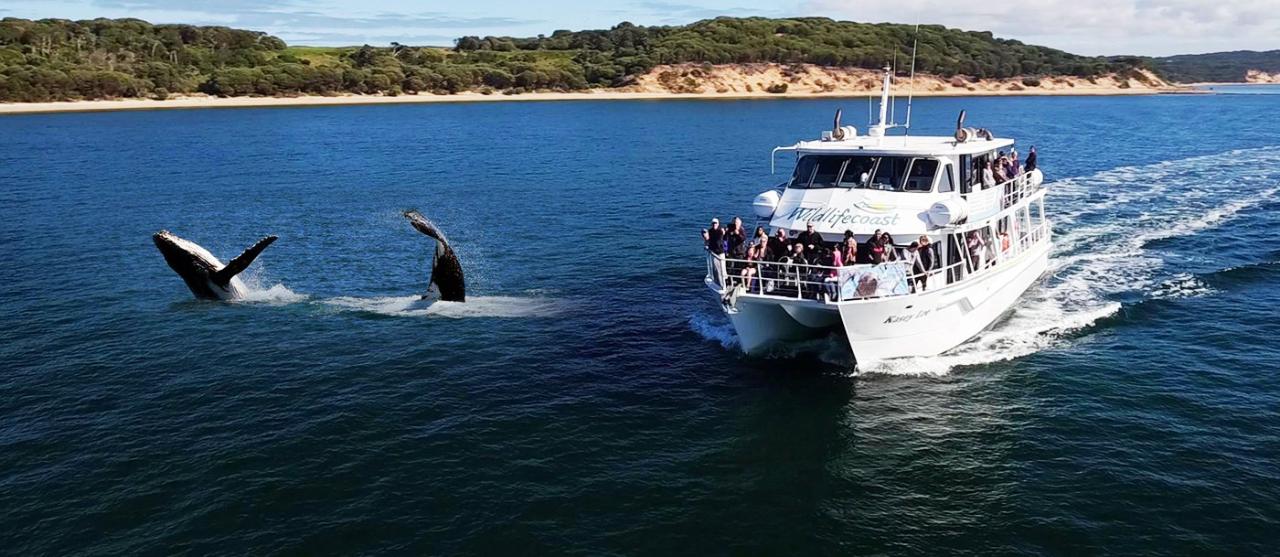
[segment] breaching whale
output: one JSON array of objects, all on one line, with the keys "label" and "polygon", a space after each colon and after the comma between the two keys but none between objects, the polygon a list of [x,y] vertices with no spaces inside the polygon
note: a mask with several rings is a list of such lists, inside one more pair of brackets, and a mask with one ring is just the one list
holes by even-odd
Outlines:
[{"label": "breaching whale", "polygon": [[153,234],[153,241],[164,257],[169,266],[181,277],[195,296],[202,299],[230,300],[243,297],[247,292],[247,288],[237,275],[245,270],[263,250],[278,238],[274,235],[263,238],[225,265],[203,247],[165,230]]},{"label": "breaching whale", "polygon": [[433,283],[438,290],[442,301],[465,302],[465,288],[463,272],[460,264],[445,235],[428,219],[416,211],[411,210],[404,213],[414,228],[437,241],[431,274],[428,284],[428,291]]}]

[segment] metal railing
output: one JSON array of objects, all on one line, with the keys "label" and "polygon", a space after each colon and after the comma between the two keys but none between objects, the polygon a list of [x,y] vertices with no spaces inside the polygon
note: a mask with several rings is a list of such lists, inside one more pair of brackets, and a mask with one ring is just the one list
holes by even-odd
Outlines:
[{"label": "metal railing", "polygon": [[1032,185],[1030,178],[1031,174],[1025,172],[1010,179],[987,188],[982,188],[980,184],[975,184],[976,189],[961,195],[970,205],[969,213],[971,218],[975,215],[979,218],[985,218],[1015,205],[1020,201],[1030,196],[1041,189],[1042,185]]},{"label": "metal railing", "polygon": [[[984,242],[981,253],[972,253],[965,247],[952,264],[940,265],[941,254],[934,243],[933,264],[929,269],[918,269],[914,259],[903,259],[876,264],[857,264],[838,267],[797,263],[788,260],[770,261],[729,258],[719,254],[707,253],[708,279],[718,285],[724,294],[742,287],[741,293],[772,298],[810,300],[827,303],[900,296],[949,287],[988,274],[1042,241],[1049,230],[1049,222],[1043,222],[1015,238],[1010,238],[1009,248]],[[907,253],[899,246],[893,246],[900,253]]]}]

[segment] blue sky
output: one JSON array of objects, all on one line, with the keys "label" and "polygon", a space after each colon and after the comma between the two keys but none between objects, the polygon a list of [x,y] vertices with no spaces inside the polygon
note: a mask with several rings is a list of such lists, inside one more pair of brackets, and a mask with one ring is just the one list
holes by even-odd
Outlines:
[{"label": "blue sky", "polygon": [[339,0],[6,0],[0,7],[0,16],[46,18],[136,17],[159,23],[217,24],[271,32],[292,44],[341,45],[368,43],[382,46],[392,41],[408,44],[447,45],[460,35],[506,35],[529,36],[561,29],[607,28],[623,20],[639,24],[679,24],[719,15],[820,16],[868,22],[937,23],[970,30],[990,30],[1000,36],[1085,54],[1136,54],[1157,55],[1243,49],[1280,49],[1280,0],[981,0],[670,0],[475,0],[471,1]]}]

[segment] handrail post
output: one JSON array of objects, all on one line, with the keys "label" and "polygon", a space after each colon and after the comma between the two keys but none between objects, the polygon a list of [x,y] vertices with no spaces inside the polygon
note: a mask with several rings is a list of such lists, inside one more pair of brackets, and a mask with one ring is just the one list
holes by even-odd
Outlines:
[{"label": "handrail post", "polygon": [[728,287],[727,272],[723,254],[713,254],[716,258],[717,269],[720,277],[721,287],[721,291],[726,291]]}]

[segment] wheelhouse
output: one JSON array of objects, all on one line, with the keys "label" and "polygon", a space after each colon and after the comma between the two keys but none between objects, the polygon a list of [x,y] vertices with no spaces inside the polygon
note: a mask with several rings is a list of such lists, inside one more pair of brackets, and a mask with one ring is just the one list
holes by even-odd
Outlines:
[{"label": "wheelhouse", "polygon": [[837,188],[926,193],[934,191],[940,175],[939,168],[947,168],[948,179],[937,186],[941,191],[952,191],[953,181],[951,168],[938,158],[884,155],[872,155],[809,154],[800,156],[791,178],[785,187],[793,189],[810,189]]}]

